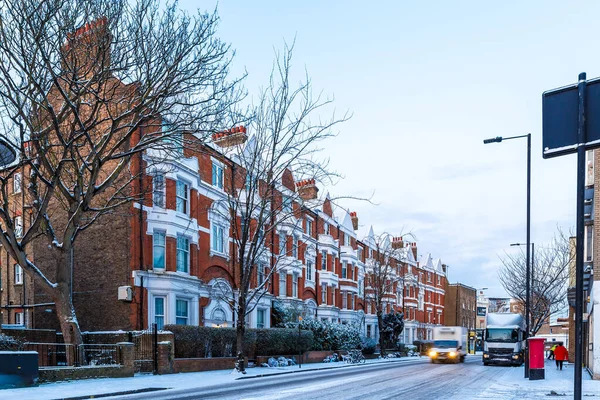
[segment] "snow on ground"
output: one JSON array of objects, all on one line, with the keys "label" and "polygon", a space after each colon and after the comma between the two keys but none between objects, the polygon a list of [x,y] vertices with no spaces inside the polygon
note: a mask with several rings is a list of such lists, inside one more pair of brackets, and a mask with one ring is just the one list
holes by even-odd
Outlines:
[{"label": "snow on ground", "polygon": [[[302,364],[301,369],[297,366],[268,368],[264,367],[248,368],[247,374],[243,375],[229,370],[224,370],[188,373],[161,375],[140,374],[130,378],[104,378],[42,384],[36,387],[0,390],[0,400],[18,399],[23,400],[49,400],[67,397],[87,396],[151,388],[183,389],[225,385],[237,379],[290,373],[301,371],[347,367],[360,367],[360,365],[352,365],[342,362],[335,363],[322,363]],[[416,357],[384,360],[366,360],[370,364],[389,362],[416,362],[423,359]]]},{"label": "snow on ground", "polygon": [[[553,398],[555,396],[562,398],[573,398],[574,390],[573,382],[574,378],[574,368],[573,364],[565,364],[562,371],[556,369],[554,360],[546,360],[545,365],[545,380],[532,381],[524,378],[524,372],[523,368],[513,368],[507,371],[492,382],[490,386],[476,397],[473,399],[485,399],[504,400]],[[582,391],[583,398],[596,398],[600,399],[600,381],[591,379],[590,375],[584,370],[582,374],[583,378]]]}]

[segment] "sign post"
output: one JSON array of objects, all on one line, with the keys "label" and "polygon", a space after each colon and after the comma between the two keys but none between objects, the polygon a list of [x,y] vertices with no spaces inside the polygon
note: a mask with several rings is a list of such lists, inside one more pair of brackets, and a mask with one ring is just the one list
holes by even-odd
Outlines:
[{"label": "sign post", "polygon": [[582,394],[583,328],[583,314],[584,298],[583,294],[584,256],[584,200],[585,178],[585,155],[587,150],[591,150],[600,146],[600,79],[586,80],[586,73],[580,73],[578,83],[552,90],[543,93],[543,158],[549,158],[577,152],[577,205],[576,228],[576,296],[575,319],[575,352],[574,399],[581,400]]}]

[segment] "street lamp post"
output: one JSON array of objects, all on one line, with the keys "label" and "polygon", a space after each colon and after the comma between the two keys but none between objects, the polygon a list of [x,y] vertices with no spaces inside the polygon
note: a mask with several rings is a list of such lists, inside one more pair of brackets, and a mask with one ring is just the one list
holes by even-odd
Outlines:
[{"label": "street lamp post", "polygon": [[[535,243],[531,243],[531,259],[530,280],[530,288],[531,294],[534,298],[535,301],[535,252],[534,247],[535,249]],[[509,246],[521,246],[525,244],[519,243],[513,243]]]},{"label": "street lamp post", "polygon": [[[527,209],[526,216],[526,239],[527,243],[526,258],[526,302],[525,306],[526,310],[526,333],[529,337],[530,301],[530,260],[531,239],[530,235],[531,231],[531,200],[531,133],[528,134],[504,138],[503,137],[499,137],[483,140],[484,144],[499,143],[504,140],[508,140],[522,138],[527,138],[527,186],[526,190],[527,196],[526,205]],[[528,346],[527,346],[525,355],[526,359],[526,364],[524,373],[526,378],[529,376],[528,363]]]}]

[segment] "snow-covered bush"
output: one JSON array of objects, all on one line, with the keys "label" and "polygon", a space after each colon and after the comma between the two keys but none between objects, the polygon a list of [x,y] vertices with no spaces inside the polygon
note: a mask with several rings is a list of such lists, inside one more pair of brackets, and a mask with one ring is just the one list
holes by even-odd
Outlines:
[{"label": "snow-covered bush", "polygon": [[[342,324],[332,323],[328,321],[322,321],[310,318],[301,321],[300,326],[303,329],[312,331],[314,337],[313,342],[312,350],[338,350],[361,349],[361,332],[360,325],[356,323]],[[297,323],[288,323],[288,327],[297,326]]]},{"label": "snow-covered bush", "polygon": [[310,350],[313,346],[314,337],[313,332],[307,330],[303,330],[299,332],[296,325],[295,329],[278,328],[262,329],[251,329],[256,333],[255,350],[255,354],[263,356],[274,355],[287,355],[296,354],[300,351],[305,351]]},{"label": "snow-covered bush", "polygon": [[8,336],[2,333],[0,333],[0,351],[15,351],[22,350],[23,348],[23,344],[21,341],[14,338],[10,336]]},{"label": "snow-covered bush", "polygon": [[[234,328],[217,328],[197,326],[171,325],[164,328],[169,330],[174,334],[175,344],[175,358],[183,358],[230,357],[236,355],[236,333]],[[305,351],[313,348],[313,332],[305,330],[299,333],[297,327],[293,329],[274,328],[268,329],[246,329],[244,346],[246,353],[261,356],[275,356],[296,354],[300,351]]]},{"label": "snow-covered bush", "polygon": [[[175,358],[192,358],[196,357],[200,358],[211,357],[230,357],[236,355],[236,333],[234,328],[216,328],[199,326],[179,325],[169,325],[164,327],[173,333],[175,342]],[[246,348],[255,342],[255,333],[248,329],[245,336]]]},{"label": "snow-covered bush", "polygon": [[362,350],[363,354],[374,354],[376,350],[377,344],[377,342],[372,338],[363,338],[362,341]]}]

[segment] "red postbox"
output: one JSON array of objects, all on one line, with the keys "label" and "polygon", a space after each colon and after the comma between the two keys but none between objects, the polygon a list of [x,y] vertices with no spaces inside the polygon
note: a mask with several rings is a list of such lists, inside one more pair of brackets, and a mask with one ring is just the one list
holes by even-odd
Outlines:
[{"label": "red postbox", "polygon": [[544,352],[545,338],[533,337],[526,339],[528,340],[529,356],[529,380],[536,380],[545,379],[545,368],[544,370],[545,357]]}]

